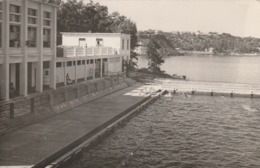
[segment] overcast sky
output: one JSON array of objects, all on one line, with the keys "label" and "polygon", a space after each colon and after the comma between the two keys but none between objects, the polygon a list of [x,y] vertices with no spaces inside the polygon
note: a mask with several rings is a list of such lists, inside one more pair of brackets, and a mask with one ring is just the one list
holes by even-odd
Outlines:
[{"label": "overcast sky", "polygon": [[117,11],[121,14],[126,16],[133,20],[137,25],[138,30],[142,30],[153,29],[167,31],[199,31],[207,33],[209,31],[222,33],[224,32],[239,36],[247,36],[260,37],[260,2],[256,0],[94,0],[94,2],[99,2],[100,4],[108,6],[109,11],[110,13]]}]

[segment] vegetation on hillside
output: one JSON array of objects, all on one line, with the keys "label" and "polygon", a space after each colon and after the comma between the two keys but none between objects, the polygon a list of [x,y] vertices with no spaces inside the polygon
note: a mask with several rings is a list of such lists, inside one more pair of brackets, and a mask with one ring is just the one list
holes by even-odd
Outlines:
[{"label": "vegetation on hillside", "polygon": [[145,39],[148,37],[155,36],[153,35],[158,34],[166,37],[170,42],[173,47],[179,49],[179,50],[194,51],[207,51],[211,48],[213,49],[214,53],[238,53],[242,54],[247,53],[259,53],[260,45],[260,40],[259,38],[247,37],[241,38],[243,37],[232,36],[231,34],[225,33],[219,34],[215,32],[211,32],[207,34],[206,34],[199,32],[163,32],[161,31],[157,32],[149,30],[150,31],[145,31],[139,32],[139,36],[141,39]]},{"label": "vegetation on hillside", "polygon": [[166,37],[167,36],[162,35],[158,35],[144,36],[140,36],[139,34],[139,40],[143,42],[142,43],[146,46],[148,45],[151,40],[156,40],[158,44],[158,47],[160,47],[162,51],[162,48],[164,53],[163,55],[164,57],[169,56],[173,56],[182,55],[181,53],[176,50],[172,44]]}]

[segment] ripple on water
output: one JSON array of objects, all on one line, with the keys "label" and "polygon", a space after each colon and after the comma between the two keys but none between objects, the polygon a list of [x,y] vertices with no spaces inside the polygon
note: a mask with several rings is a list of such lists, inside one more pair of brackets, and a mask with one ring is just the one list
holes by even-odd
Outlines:
[{"label": "ripple on water", "polygon": [[174,96],[171,98],[163,98],[158,100],[142,112],[117,129],[98,145],[83,153],[82,157],[69,165],[70,168],[88,167],[93,168],[106,168],[110,167],[115,168],[119,167],[136,168],[162,168],[166,167],[197,168],[260,168],[260,104],[257,99],[231,98],[212,97],[202,96],[192,96],[190,99],[183,96]]}]

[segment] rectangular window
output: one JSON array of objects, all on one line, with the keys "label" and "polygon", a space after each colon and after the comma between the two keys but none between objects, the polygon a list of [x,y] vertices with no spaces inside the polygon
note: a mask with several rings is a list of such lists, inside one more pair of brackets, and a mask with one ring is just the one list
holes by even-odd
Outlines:
[{"label": "rectangular window", "polygon": [[20,16],[19,15],[11,14],[10,15],[10,21],[15,22],[20,22]]},{"label": "rectangular window", "polygon": [[28,42],[27,46],[30,47],[36,47],[37,45],[36,46],[37,36],[37,29],[33,27],[28,27]]},{"label": "rectangular window", "polygon": [[0,21],[0,49],[2,46],[2,25]]},{"label": "rectangular window", "polygon": [[89,60],[87,60],[87,64],[89,64]]},{"label": "rectangular window", "polygon": [[10,8],[10,21],[13,22],[21,22],[21,14],[20,16],[21,11],[21,7],[20,6],[12,5],[11,3]]},{"label": "rectangular window", "polygon": [[43,47],[46,48],[50,48],[51,43],[50,45],[51,42],[50,37],[51,39],[50,35],[51,37],[51,30],[49,29],[43,29]]},{"label": "rectangular window", "polygon": [[49,12],[44,11],[43,16],[44,18],[51,19],[51,13]]},{"label": "rectangular window", "polygon": [[51,24],[50,25],[50,20],[43,20],[43,25],[46,26],[50,26]]},{"label": "rectangular window", "polygon": [[129,40],[127,40],[127,50],[129,50]]},{"label": "rectangular window", "polygon": [[0,2],[0,10],[2,10],[2,2]]},{"label": "rectangular window", "polygon": [[62,67],[62,63],[61,62],[57,62],[56,65],[57,68]]},{"label": "rectangular window", "polygon": [[37,24],[37,19],[36,18],[28,17],[28,23],[31,24]]},{"label": "rectangular window", "polygon": [[20,47],[20,26],[14,25],[10,25],[10,39],[9,44],[10,42],[10,47]]},{"label": "rectangular window", "polygon": [[11,3],[10,8],[10,13],[15,13],[19,14],[20,12],[20,6],[12,5]]},{"label": "rectangular window", "polygon": [[77,63],[77,65],[81,65],[81,60],[78,60]]},{"label": "rectangular window", "polygon": [[122,39],[122,50],[124,50],[124,39]]},{"label": "rectangular window", "polygon": [[72,61],[68,61],[67,64],[67,66],[72,66]]},{"label": "rectangular window", "polygon": [[28,15],[31,16],[37,16],[37,11],[38,10],[29,8],[28,11]]},{"label": "rectangular window", "polygon": [[94,59],[90,60],[90,64],[93,64],[94,61],[92,60]]},{"label": "rectangular window", "polygon": [[85,65],[85,60],[83,60],[82,63],[82,65]]},{"label": "rectangular window", "polygon": [[29,8],[28,11],[28,23],[31,24],[37,24],[37,11],[38,10]]}]

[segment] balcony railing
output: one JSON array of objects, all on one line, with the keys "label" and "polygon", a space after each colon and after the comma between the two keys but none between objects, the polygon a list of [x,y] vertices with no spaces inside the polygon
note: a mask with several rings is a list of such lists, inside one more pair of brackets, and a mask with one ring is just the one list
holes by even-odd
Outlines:
[{"label": "balcony railing", "polygon": [[116,50],[111,47],[90,47],[86,48],[82,47],[72,47],[70,48],[64,48],[64,57],[77,57],[94,56],[110,55],[114,55],[117,54]]}]

